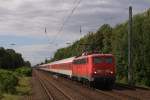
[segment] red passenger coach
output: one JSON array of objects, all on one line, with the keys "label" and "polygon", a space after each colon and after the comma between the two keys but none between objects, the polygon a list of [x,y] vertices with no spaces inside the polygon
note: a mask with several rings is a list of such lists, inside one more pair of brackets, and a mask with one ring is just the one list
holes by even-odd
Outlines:
[{"label": "red passenger coach", "polygon": [[59,74],[65,75],[70,77],[70,78],[78,80],[84,82],[88,82],[93,84],[93,83],[97,85],[98,84],[103,83],[108,86],[114,85],[113,84],[115,80],[115,63],[114,56],[111,54],[88,54],[90,55],[85,55],[77,57],[73,57],[57,61],[47,64],[42,65],[41,64],[40,69],[48,71]]},{"label": "red passenger coach", "polygon": [[70,57],[72,58],[69,58],[61,60],[46,64],[42,65],[40,65],[40,69],[48,71],[59,74],[66,75],[71,77],[72,75],[72,62],[75,57]]}]

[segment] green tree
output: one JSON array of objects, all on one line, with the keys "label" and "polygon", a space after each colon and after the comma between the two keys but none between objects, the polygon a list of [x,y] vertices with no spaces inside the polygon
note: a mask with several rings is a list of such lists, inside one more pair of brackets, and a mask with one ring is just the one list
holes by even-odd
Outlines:
[{"label": "green tree", "polygon": [[25,65],[28,63],[29,66],[31,64],[29,62],[25,62],[24,59],[23,59],[21,54],[20,53],[16,53],[14,50],[10,49],[5,49],[1,47],[0,50],[0,68],[9,69],[17,68]]}]

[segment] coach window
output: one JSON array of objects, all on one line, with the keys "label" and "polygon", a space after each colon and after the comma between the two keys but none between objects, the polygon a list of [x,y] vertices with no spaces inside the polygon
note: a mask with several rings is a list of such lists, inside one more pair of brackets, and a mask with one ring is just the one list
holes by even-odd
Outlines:
[{"label": "coach window", "polygon": [[75,64],[79,64],[79,60],[74,60],[73,64],[74,63]]},{"label": "coach window", "polygon": [[80,60],[79,58],[77,61],[77,64],[81,64],[82,62],[81,58]]}]

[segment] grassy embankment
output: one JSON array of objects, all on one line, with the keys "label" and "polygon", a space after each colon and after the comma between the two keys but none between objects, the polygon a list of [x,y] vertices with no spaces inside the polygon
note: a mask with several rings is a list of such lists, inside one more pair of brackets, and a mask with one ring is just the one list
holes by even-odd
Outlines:
[{"label": "grassy embankment", "polygon": [[23,99],[26,95],[27,96],[31,94],[31,82],[30,84],[31,78],[31,68],[23,67],[12,71],[4,70],[0,70],[0,100],[19,100]]}]

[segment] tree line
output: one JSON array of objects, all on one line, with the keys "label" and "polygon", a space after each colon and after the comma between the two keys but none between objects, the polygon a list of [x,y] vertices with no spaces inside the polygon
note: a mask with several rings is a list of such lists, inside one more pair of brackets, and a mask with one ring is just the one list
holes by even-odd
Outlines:
[{"label": "tree line", "polygon": [[17,92],[17,88],[19,85],[19,80],[24,77],[28,77],[31,76],[32,71],[30,66],[31,66],[30,62],[28,61],[24,61],[24,59],[23,59],[21,54],[16,52],[12,49],[5,49],[2,47],[0,47],[0,99],[1,99],[5,96],[3,95],[8,93],[11,94],[17,94],[17,93],[19,94],[18,90]]},{"label": "tree line", "polygon": [[31,66],[30,62],[28,61],[24,61],[24,59],[23,59],[21,54],[20,53],[16,53],[13,49],[5,49],[2,47],[0,47],[0,68],[5,69],[13,69],[24,66]]},{"label": "tree line", "polygon": [[[122,82],[127,82],[128,64],[128,21],[125,22],[121,24],[117,24],[115,27],[111,27],[109,24],[105,24],[100,27],[96,32],[90,32],[82,38],[76,41],[71,45],[67,47],[58,49],[55,53],[53,58],[49,61],[45,61],[46,63],[49,62],[66,58],[73,56],[81,55],[81,54],[85,49],[89,51],[90,52],[94,50],[97,50],[102,53],[109,53],[114,54],[115,58],[116,58],[117,76],[117,81]],[[133,17],[133,25],[132,44],[133,42],[132,49],[132,58],[133,62],[132,63],[134,70],[134,80],[136,84],[142,84],[150,86],[150,8],[148,11],[138,14]],[[86,45],[81,45],[83,44],[88,44]]]}]

